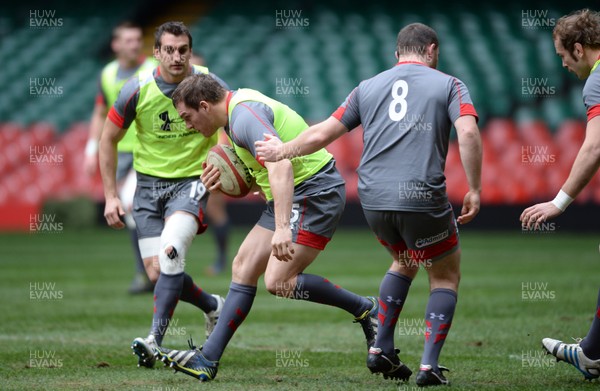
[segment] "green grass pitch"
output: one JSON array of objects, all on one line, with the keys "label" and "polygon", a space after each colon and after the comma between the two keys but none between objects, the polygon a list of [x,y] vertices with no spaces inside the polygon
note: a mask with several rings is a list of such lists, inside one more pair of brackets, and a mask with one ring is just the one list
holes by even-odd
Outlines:
[{"label": "green grass pitch", "polygon": [[[151,321],[152,295],[130,297],[125,293],[133,271],[127,234],[106,229],[77,232],[66,227],[60,233],[0,234],[0,390],[189,390],[416,390],[413,374],[409,382],[399,384],[370,374],[365,366],[366,350],[360,326],[352,323],[351,316],[335,308],[271,297],[260,284],[253,310],[234,337],[221,362],[216,381],[204,385],[181,373],[175,374],[159,362],[153,371],[138,367],[129,347],[133,338],[147,334]],[[587,383],[575,369],[542,354],[541,339],[547,336],[566,339],[585,336],[591,321],[597,293],[600,264],[597,235],[572,235],[562,232],[549,232],[543,235],[523,234],[518,230],[514,233],[480,233],[465,230],[461,236],[463,250],[462,279],[457,311],[440,362],[452,370],[448,375],[454,390],[598,390],[598,381]],[[307,270],[363,295],[375,295],[390,259],[368,230],[340,230],[321,257]],[[414,282],[397,327],[396,344],[402,349],[401,357],[413,371],[418,368],[423,341],[423,315],[428,293],[426,273],[421,272]],[[195,240],[186,268],[204,290],[226,295],[231,274],[208,278],[203,271],[214,260],[215,250],[210,233]],[[179,303],[165,346],[183,349],[190,335],[201,345],[204,324],[201,312],[185,303]],[[229,243],[232,255],[244,236],[246,229],[238,228]]]}]

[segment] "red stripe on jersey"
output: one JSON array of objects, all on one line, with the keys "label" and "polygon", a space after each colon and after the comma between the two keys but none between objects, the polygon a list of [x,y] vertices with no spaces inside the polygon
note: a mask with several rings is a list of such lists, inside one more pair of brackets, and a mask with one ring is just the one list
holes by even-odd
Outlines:
[{"label": "red stripe on jersey", "polygon": [[600,318],[600,307],[598,307],[596,315],[597,318]]},{"label": "red stripe on jersey", "polygon": [[462,95],[460,87],[456,78],[453,78],[454,84],[459,96],[459,114],[460,116],[467,115],[473,115],[476,119],[477,120],[479,119],[477,114],[473,105],[469,103],[463,103],[462,99]]},{"label": "red stripe on jersey", "polygon": [[109,111],[107,117],[117,126],[122,129],[123,128],[125,119],[115,110],[114,105]]},{"label": "red stripe on jersey", "polygon": [[299,230],[297,238],[296,243],[310,247],[320,250],[324,250],[326,245],[330,240],[329,238],[307,231],[303,230]]},{"label": "red stripe on jersey", "polygon": [[343,104],[331,115],[339,121],[341,122],[341,118],[342,118],[350,101],[354,95],[358,87],[357,87],[353,89],[346,102],[343,102],[346,104]]},{"label": "red stripe on jersey", "polygon": [[226,111],[229,118],[229,105],[233,95],[234,94],[230,91],[229,90],[226,99]]},{"label": "red stripe on jersey", "polygon": [[471,115],[475,117],[477,121],[478,119],[478,115],[473,105],[471,104],[465,103],[461,103],[460,106],[460,116]]},{"label": "red stripe on jersey", "polygon": [[338,120],[339,121],[341,121],[341,119],[345,112],[346,108],[347,107],[341,106],[330,116],[332,116]]},{"label": "red stripe on jersey", "polygon": [[249,110],[256,119],[258,119],[261,124],[272,134],[276,136],[279,136],[274,132],[273,132],[263,120],[248,106],[243,103],[240,103],[239,105]]},{"label": "red stripe on jersey", "polygon": [[[122,116],[114,109],[114,105],[112,106],[108,114],[108,117],[113,123],[121,128],[124,128],[124,122],[125,120],[124,115]],[[127,109],[133,97],[140,91],[139,86],[131,95],[127,100],[125,105],[124,108],[124,114]]]},{"label": "red stripe on jersey", "polygon": [[588,109],[587,114],[587,120],[588,122],[592,119],[600,115],[600,104],[598,104]]}]

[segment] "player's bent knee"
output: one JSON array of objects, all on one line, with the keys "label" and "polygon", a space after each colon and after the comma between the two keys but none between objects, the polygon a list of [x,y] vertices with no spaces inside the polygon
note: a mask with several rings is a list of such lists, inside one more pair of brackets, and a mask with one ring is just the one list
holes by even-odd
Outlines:
[{"label": "player's bent knee", "polygon": [[267,291],[273,295],[283,297],[289,297],[294,292],[295,288],[295,282],[292,281],[292,279],[284,278],[280,275],[276,275],[267,271],[264,277],[264,281]]},{"label": "player's bent knee", "polygon": [[241,255],[238,253],[234,258],[232,264],[232,281],[238,283],[253,285],[256,285],[258,279],[264,270],[260,268],[260,263],[255,259],[253,259],[247,255]]},{"label": "player's bent knee", "polygon": [[185,261],[187,252],[198,230],[198,224],[195,217],[186,213],[176,213],[170,216],[163,230],[160,240],[160,250],[158,256],[161,273],[172,275],[182,273],[185,267]]},{"label": "player's bent knee", "polygon": [[264,280],[265,286],[268,292],[273,295],[278,296],[285,296],[286,291],[285,293],[282,289],[284,286],[280,280],[274,278],[270,278],[266,275],[265,274]]}]

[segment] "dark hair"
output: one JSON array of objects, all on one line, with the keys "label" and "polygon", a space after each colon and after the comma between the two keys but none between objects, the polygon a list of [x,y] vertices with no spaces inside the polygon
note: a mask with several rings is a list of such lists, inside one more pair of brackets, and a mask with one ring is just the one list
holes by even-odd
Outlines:
[{"label": "dark hair", "polygon": [[116,39],[119,35],[122,29],[138,29],[142,32],[142,27],[138,24],[134,22],[130,21],[124,21],[115,26],[115,27],[112,31],[112,39]]},{"label": "dark hair", "polygon": [[183,22],[170,21],[163,24],[158,27],[155,32],[155,40],[154,47],[160,50],[161,46],[161,38],[164,33],[169,33],[175,36],[187,35],[189,40],[189,44],[190,50],[192,47],[192,38],[191,34],[188,29]]},{"label": "dark hair", "polygon": [[215,79],[211,76],[206,74],[194,74],[185,78],[177,87],[172,95],[173,106],[177,106],[182,101],[186,106],[197,110],[200,106],[200,101],[205,101],[213,104],[219,102],[225,97],[227,90]]},{"label": "dark hair", "polygon": [[420,23],[413,23],[402,28],[398,34],[397,39],[396,50],[399,56],[406,54],[410,54],[425,55],[427,47],[433,43],[439,48],[437,33],[430,27]]},{"label": "dark hair", "polygon": [[555,25],[553,32],[553,40],[559,39],[562,45],[569,53],[573,57],[575,43],[580,43],[582,46],[596,49],[600,48],[600,13],[586,9],[582,9],[560,18]]}]

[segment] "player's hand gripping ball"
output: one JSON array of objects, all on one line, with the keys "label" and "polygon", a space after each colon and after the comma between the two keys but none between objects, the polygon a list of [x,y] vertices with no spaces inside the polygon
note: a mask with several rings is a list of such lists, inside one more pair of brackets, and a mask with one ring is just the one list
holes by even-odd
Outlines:
[{"label": "player's hand gripping ball", "polygon": [[219,144],[210,149],[207,155],[206,163],[214,165],[220,172],[221,192],[232,197],[239,198],[246,196],[249,193],[253,183],[253,178],[247,166],[242,161],[236,153],[233,147],[225,144]]}]

